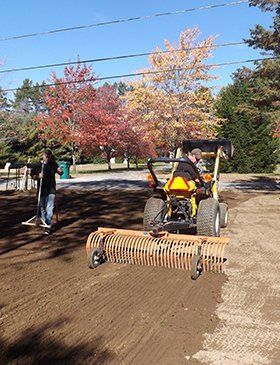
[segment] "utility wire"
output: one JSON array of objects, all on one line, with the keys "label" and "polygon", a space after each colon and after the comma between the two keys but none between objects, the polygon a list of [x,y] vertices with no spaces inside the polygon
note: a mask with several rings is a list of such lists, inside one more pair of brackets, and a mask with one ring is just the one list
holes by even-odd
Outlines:
[{"label": "utility wire", "polygon": [[195,11],[206,10],[225,7],[230,6],[235,6],[243,4],[248,2],[248,0],[242,0],[238,1],[234,1],[220,4],[216,4],[197,7],[167,12],[133,17],[102,22],[84,25],[74,26],[72,27],[55,29],[47,31],[37,32],[32,33],[6,37],[0,38],[0,42],[20,39],[52,34],[78,30],[110,25],[123,23],[155,18],[160,17],[175,15],[183,14]]},{"label": "utility wire", "polygon": [[247,42],[229,42],[225,43],[207,46],[201,46],[186,48],[184,49],[168,50],[149,52],[131,54],[99,58],[82,60],[74,61],[70,61],[66,62],[49,64],[25,67],[8,69],[4,70],[0,70],[0,74],[7,73],[34,70],[54,67],[74,65],[77,64],[83,64],[101,62],[114,60],[118,60],[132,58],[161,54],[181,52],[184,51],[188,52],[188,51],[201,49],[212,48],[217,48],[221,47],[241,45]]},{"label": "utility wire", "polygon": [[[176,68],[171,70],[170,69],[155,71],[147,71],[132,73],[118,75],[114,75],[102,77],[96,77],[98,78],[93,77],[89,79],[85,80],[77,80],[62,82],[51,83],[45,84],[35,85],[31,87],[35,88],[42,88],[62,85],[75,84],[90,82],[94,82],[115,79],[130,77],[149,75],[151,74],[168,73],[176,71],[182,71],[191,69],[189,68]],[[235,61],[205,65],[208,69],[213,68],[232,65],[264,61],[267,60],[280,59],[280,57],[270,57],[266,58],[251,59],[240,61]],[[16,88],[2,89],[1,92],[10,92],[20,90],[29,89],[29,87],[18,87]]]}]

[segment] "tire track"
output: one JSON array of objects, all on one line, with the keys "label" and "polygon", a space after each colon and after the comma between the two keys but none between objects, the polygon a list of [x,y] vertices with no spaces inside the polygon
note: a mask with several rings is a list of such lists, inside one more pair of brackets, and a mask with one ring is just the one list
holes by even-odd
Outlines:
[{"label": "tire track", "polygon": [[[206,364],[223,365],[235,365],[239,364],[246,365],[279,364],[280,352],[279,353],[280,340],[279,336],[280,330],[280,324],[279,311],[277,311],[277,304],[280,298],[280,287],[279,280],[280,258],[278,238],[280,234],[280,229],[275,220],[280,213],[279,204],[275,194],[259,196],[245,202],[239,208],[235,208],[236,218],[229,230],[231,238],[231,243],[228,250],[231,264],[228,269],[229,280],[225,285],[222,291],[223,303],[219,305],[217,313],[221,321],[213,335],[207,335],[203,350],[196,354],[195,358]],[[266,313],[268,305],[272,300],[274,304],[269,310],[269,317]]]}]

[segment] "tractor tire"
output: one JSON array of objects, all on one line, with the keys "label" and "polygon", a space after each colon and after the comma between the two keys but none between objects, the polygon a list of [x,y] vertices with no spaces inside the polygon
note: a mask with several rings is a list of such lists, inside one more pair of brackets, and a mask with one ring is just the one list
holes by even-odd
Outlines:
[{"label": "tractor tire", "polygon": [[164,213],[165,202],[161,199],[152,197],[147,200],[144,210],[143,225],[143,231],[148,232],[148,231],[152,231],[154,227],[151,223],[153,220],[157,223],[161,223],[164,217],[165,211]]},{"label": "tractor tire", "polygon": [[219,204],[220,208],[220,222],[221,228],[226,228],[228,224],[228,205],[225,203],[221,203]]},{"label": "tractor tire", "polygon": [[204,200],[200,201],[198,208],[197,217],[197,234],[201,236],[205,236],[220,237],[220,207],[219,202],[213,198],[209,198]]}]

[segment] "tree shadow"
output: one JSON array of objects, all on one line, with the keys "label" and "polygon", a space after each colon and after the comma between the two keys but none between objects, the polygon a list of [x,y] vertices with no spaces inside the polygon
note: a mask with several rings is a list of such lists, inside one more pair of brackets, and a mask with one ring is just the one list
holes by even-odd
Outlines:
[{"label": "tree shadow", "polygon": [[102,180],[84,181],[76,181],[74,180],[70,182],[60,182],[58,185],[59,188],[75,189],[100,190],[107,190],[112,189],[116,190],[129,189],[133,190],[134,189],[146,189],[148,186],[148,182],[144,180],[131,180],[121,178],[123,179],[106,179]]},{"label": "tree shadow", "polygon": [[275,179],[270,177],[260,176],[251,176],[253,177],[246,180],[238,180],[232,183],[229,183],[229,187],[232,187],[238,190],[245,191],[251,191],[255,190],[256,191],[273,192],[280,191],[280,186],[279,182]]},{"label": "tree shadow", "polygon": [[78,173],[78,175],[90,174],[94,175],[96,173],[108,173],[106,174],[115,173],[119,173],[135,171],[140,171],[147,170],[147,166],[146,165],[142,165],[137,168],[135,166],[131,166],[129,170],[127,167],[113,168],[112,170],[104,169],[96,169],[80,170],[76,173]]},{"label": "tree shadow", "polygon": [[129,229],[142,229],[142,222],[144,205],[151,192],[143,191],[121,191],[117,190],[111,191],[89,191],[67,190],[62,189],[58,191],[59,222],[54,228],[54,232],[50,237],[44,236],[42,230],[37,228],[30,228],[22,225],[20,221],[31,217],[36,207],[36,200],[35,193],[20,193],[11,195],[0,200],[0,221],[4,223],[0,235],[0,254],[2,254],[1,261],[6,262],[18,268],[17,261],[10,262],[10,256],[5,256],[4,254],[21,249],[15,254],[20,260],[20,266],[33,262],[60,257],[65,261],[69,261],[74,250],[85,246],[86,240],[89,234],[100,226]]},{"label": "tree shadow", "polygon": [[55,338],[57,329],[58,330],[66,319],[55,322],[51,322],[47,324],[43,325],[36,329],[30,328],[22,332],[18,338],[12,342],[9,342],[0,337],[0,364],[35,365],[74,365],[81,364],[100,365],[108,363],[115,358],[115,354],[103,345],[103,339],[100,337],[95,337],[89,342],[79,343],[72,346],[65,343]]}]

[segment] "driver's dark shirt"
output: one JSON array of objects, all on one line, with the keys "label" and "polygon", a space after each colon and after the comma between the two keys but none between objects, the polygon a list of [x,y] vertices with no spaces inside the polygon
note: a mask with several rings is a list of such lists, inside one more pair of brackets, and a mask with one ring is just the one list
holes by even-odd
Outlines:
[{"label": "driver's dark shirt", "polygon": [[199,178],[199,174],[196,171],[192,161],[188,158],[185,159],[190,163],[179,162],[177,167],[173,175],[173,177],[175,177],[179,176],[184,177],[188,180],[194,180],[198,178]]}]

